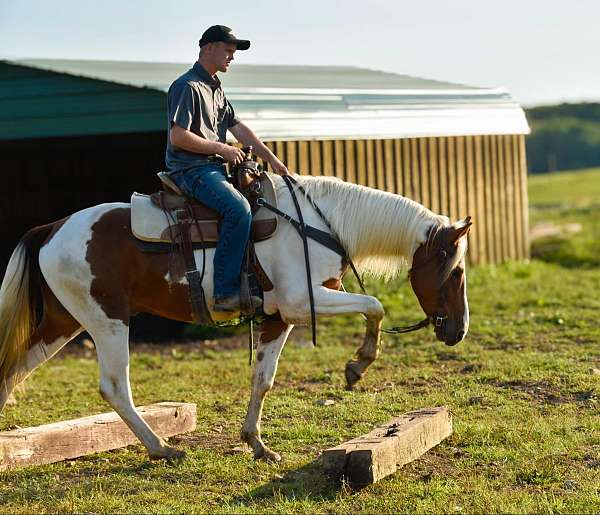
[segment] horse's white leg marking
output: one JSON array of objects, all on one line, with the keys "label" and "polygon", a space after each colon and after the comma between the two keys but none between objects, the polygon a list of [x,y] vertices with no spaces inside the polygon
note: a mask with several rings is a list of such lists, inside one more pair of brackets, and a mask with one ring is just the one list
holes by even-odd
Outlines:
[{"label": "horse's white leg marking", "polygon": [[280,461],[280,456],[271,450],[263,443],[260,433],[260,422],[264,398],[267,392],[272,388],[280,354],[293,326],[280,323],[281,332],[274,340],[262,342],[263,333],[257,349],[257,357],[253,373],[252,390],[247,413],[242,430],[242,439],[252,447],[255,459],[263,458],[272,462]]},{"label": "horse's white leg marking", "polygon": [[103,398],[108,402],[145,446],[148,450],[150,458],[175,458],[183,456],[182,452],[168,446],[148,425],[141,417],[135,408],[132,397],[129,379],[128,327],[120,321],[120,327],[108,326],[89,331],[95,342],[100,369],[100,392]]}]

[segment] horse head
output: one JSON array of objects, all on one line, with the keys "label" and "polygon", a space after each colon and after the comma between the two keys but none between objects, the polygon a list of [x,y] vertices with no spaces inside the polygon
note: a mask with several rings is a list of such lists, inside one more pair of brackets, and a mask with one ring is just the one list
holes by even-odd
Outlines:
[{"label": "horse head", "polygon": [[463,340],[468,330],[469,322],[469,314],[466,287],[465,256],[467,245],[466,237],[472,224],[470,216],[452,225],[430,228],[426,241],[418,247],[413,256],[412,268],[409,272],[410,282],[421,306],[429,319],[433,323],[438,340],[452,346]]}]

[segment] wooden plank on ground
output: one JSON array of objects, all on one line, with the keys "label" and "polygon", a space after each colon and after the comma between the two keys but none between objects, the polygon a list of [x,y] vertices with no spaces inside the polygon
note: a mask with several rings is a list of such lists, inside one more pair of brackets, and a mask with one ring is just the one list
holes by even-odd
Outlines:
[{"label": "wooden plank on ground", "polygon": [[452,434],[452,417],[446,407],[423,408],[396,418],[366,434],[323,452],[323,464],[325,469],[336,478],[344,477],[354,489],[374,483],[395,472],[399,467],[418,458],[430,449]]},{"label": "wooden plank on ground", "polygon": [[[0,470],[33,465],[47,464],[119,448],[138,443],[139,441],[118,415],[114,412],[102,414],[22,429],[0,432]],[[196,428],[196,405],[189,403],[163,402],[137,408],[142,417],[158,435],[164,438],[192,431]]]}]

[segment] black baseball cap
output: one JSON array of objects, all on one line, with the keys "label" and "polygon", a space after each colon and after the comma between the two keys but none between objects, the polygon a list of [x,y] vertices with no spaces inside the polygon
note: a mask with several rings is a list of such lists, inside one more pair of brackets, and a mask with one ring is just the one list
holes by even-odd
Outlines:
[{"label": "black baseball cap", "polygon": [[250,40],[243,40],[239,39],[232,33],[230,28],[222,25],[213,25],[204,32],[199,42],[200,48],[206,44],[216,42],[235,43],[238,50],[247,50],[250,46]]}]

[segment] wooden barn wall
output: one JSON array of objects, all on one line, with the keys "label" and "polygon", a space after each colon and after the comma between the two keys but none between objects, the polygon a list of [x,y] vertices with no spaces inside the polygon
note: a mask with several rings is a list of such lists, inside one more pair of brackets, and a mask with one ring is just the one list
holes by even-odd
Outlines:
[{"label": "wooden barn wall", "polygon": [[285,162],[291,171],[316,175],[336,176],[345,180],[404,195],[421,203],[435,212],[447,215],[453,220],[471,215],[474,225],[469,237],[469,256],[472,263],[497,263],[509,259],[529,258],[527,185],[524,135],[488,135],[477,136],[393,139],[266,142],[268,146]]},{"label": "wooden barn wall", "polygon": [[[405,195],[454,220],[470,214],[475,224],[470,236],[470,258],[473,263],[496,263],[506,259],[521,259],[529,256],[526,175],[524,137],[509,135],[400,139],[272,142],[267,143],[288,165],[291,170],[316,175],[332,175],[351,181]],[[160,186],[154,174],[164,166],[165,133],[161,131],[124,135],[8,141],[0,142],[0,165],[3,181],[0,206],[0,264],[3,269],[16,243],[28,228],[62,218],[75,211],[101,202],[128,201],[132,191],[151,192]]]}]

